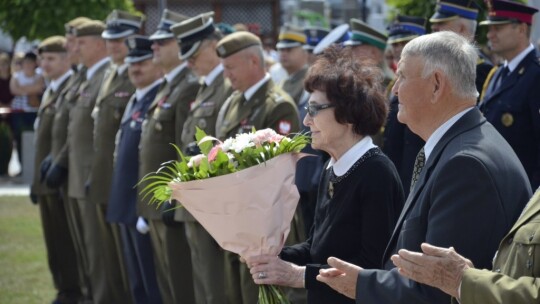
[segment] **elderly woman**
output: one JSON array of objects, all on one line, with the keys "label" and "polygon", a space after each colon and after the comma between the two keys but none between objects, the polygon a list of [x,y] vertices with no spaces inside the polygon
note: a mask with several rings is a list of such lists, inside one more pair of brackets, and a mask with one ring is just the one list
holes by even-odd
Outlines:
[{"label": "elderly woman", "polygon": [[385,248],[403,206],[404,196],[399,177],[393,164],[372,141],[371,136],[378,132],[386,118],[387,110],[381,88],[382,76],[380,69],[369,63],[356,61],[347,50],[332,46],[324,52],[310,69],[305,81],[305,88],[311,95],[304,123],[311,130],[313,148],[327,152],[331,157],[321,178],[314,223],[306,242],[283,248],[279,256],[262,255],[246,260],[256,284],[274,284],[298,288],[306,288],[308,292],[308,303],[354,303],[354,301],[345,297],[316,280],[319,269],[324,268],[328,257],[333,256],[367,267],[379,268]]}]

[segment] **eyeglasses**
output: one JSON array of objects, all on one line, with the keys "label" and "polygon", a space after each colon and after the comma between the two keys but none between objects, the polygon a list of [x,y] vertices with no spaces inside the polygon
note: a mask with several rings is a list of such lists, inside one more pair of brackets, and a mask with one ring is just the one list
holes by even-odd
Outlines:
[{"label": "eyeglasses", "polygon": [[330,108],[335,107],[335,105],[333,104],[325,104],[317,105],[313,104],[306,107],[305,108],[310,116],[313,117],[315,117],[318,113],[319,111]]},{"label": "eyeglasses", "polygon": [[170,42],[174,40],[175,39],[169,38],[164,38],[166,39],[161,39],[153,40],[153,43],[155,43],[160,46],[164,46],[168,44]]}]

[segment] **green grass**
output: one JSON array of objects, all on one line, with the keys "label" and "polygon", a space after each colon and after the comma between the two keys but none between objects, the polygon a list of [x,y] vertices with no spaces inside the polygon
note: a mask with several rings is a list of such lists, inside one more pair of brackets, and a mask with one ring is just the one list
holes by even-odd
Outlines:
[{"label": "green grass", "polygon": [[55,296],[55,291],[47,263],[46,253],[43,239],[39,209],[36,205],[31,204],[29,198],[22,196],[0,196],[0,303],[7,304],[17,304],[50,303]]}]

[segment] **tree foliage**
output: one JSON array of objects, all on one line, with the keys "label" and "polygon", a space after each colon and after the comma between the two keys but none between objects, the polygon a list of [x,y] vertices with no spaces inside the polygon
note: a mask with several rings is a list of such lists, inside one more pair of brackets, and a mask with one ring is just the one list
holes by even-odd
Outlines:
[{"label": "tree foliage", "polygon": [[127,11],[134,12],[135,10],[132,0],[0,0],[0,27],[16,41],[22,37],[26,37],[30,40],[37,39],[42,39],[54,35],[64,35],[64,23],[80,16],[85,16],[93,19],[104,20],[109,13],[114,9],[119,9]]}]

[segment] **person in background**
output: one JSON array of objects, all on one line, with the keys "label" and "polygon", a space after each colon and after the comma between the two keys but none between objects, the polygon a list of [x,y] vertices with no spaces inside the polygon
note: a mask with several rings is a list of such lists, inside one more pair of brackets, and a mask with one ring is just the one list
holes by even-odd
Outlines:
[{"label": "person in background", "polygon": [[392,91],[400,98],[398,119],[427,142],[419,152],[414,166],[411,190],[383,257],[384,269],[366,269],[333,257],[328,259],[329,269],[322,269],[317,279],[343,294],[363,304],[396,303],[450,303],[450,297],[439,290],[402,277],[389,259],[400,249],[418,251],[423,241],[446,247],[453,246],[467,255],[479,267],[489,267],[500,240],[518,217],[531,194],[531,189],[524,169],[512,149],[492,125],[488,123],[476,106],[477,93],[475,85],[475,78],[477,56],[476,49],[467,39],[453,32],[443,31],[415,38],[404,47],[398,67],[398,77]]},{"label": "person in background", "polygon": [[312,65],[315,61],[317,57],[313,52],[313,51],[317,45],[330,31],[324,28],[311,26],[305,26],[304,29],[304,33],[306,36],[306,43],[303,47],[308,54],[308,65]]},{"label": "person in background", "polygon": [[283,248],[279,256],[263,255],[246,259],[253,278],[256,284],[274,284],[307,289],[309,304],[321,303],[355,303],[353,301],[317,281],[316,277],[320,269],[326,267],[326,259],[331,256],[338,256],[347,261],[368,267],[378,267],[388,241],[403,206],[404,196],[399,176],[393,164],[372,141],[371,135],[376,134],[383,124],[387,113],[386,100],[380,89],[381,71],[372,63],[359,61],[343,49],[334,46],[327,48],[310,69],[306,77],[305,86],[310,95],[307,114],[302,122],[311,129],[313,149],[326,151],[332,157],[326,164],[321,180],[315,213],[315,220],[307,241]]},{"label": "person in background", "polygon": [[0,178],[8,176],[9,163],[11,159],[12,151],[12,134],[10,124],[8,117],[13,97],[9,88],[9,85],[11,77],[11,70],[10,65],[11,61],[10,57],[7,53],[1,52],[0,55],[0,146],[5,147],[0,152]]},{"label": "person in background", "polygon": [[32,131],[38,108],[40,103],[40,99],[45,87],[45,81],[41,75],[36,72],[37,66],[37,55],[32,52],[26,52],[22,60],[22,69],[14,73],[10,81],[10,92],[15,96],[11,105],[12,116],[11,117],[11,123],[13,135],[17,150],[19,162],[23,165],[22,148],[22,133],[25,131]]}]

